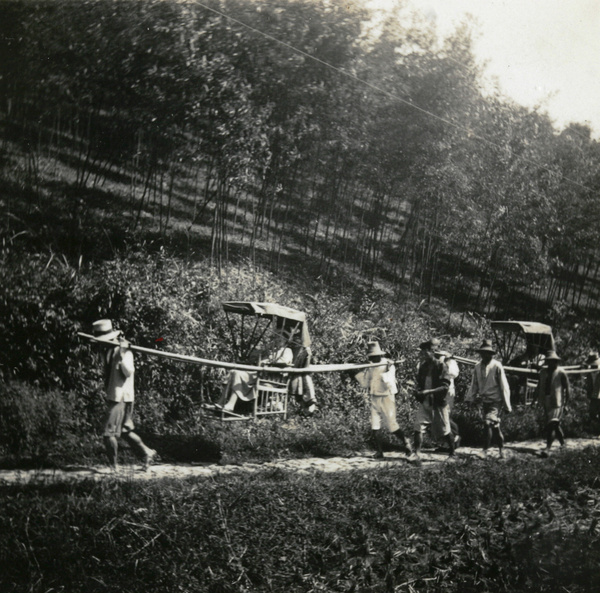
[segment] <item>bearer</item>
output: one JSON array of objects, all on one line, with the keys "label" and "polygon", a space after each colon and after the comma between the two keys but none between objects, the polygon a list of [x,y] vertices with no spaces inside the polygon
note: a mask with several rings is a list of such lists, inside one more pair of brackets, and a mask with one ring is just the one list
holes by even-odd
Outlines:
[{"label": "bearer", "polygon": [[500,426],[500,411],[504,406],[508,412],[512,411],[510,396],[510,387],[502,364],[493,358],[495,351],[490,340],[483,340],[482,344],[478,350],[481,360],[474,368],[471,385],[464,400],[470,402],[480,400],[482,404],[482,413],[485,435],[484,450],[484,456],[487,457],[494,436],[496,437],[500,458],[504,458],[504,438]]},{"label": "bearer", "polygon": [[361,386],[369,391],[370,399],[371,426],[376,448],[375,459],[384,459],[382,444],[381,427],[382,419],[390,432],[403,442],[408,456],[412,451],[410,442],[405,436],[396,419],[396,409],[395,396],[398,390],[395,378],[395,365],[385,357],[385,352],[381,350],[379,342],[373,341],[368,343],[368,358],[371,363],[387,363],[380,366],[371,367],[358,373],[355,377]]},{"label": "bearer", "polygon": [[103,437],[110,468],[114,470],[118,470],[118,438],[121,437],[128,441],[134,451],[142,459],[144,471],[148,468],[157,455],[156,451],[146,446],[140,437],[134,431],[133,413],[134,401],[134,376],[135,370],[133,353],[120,331],[113,330],[112,322],[108,318],[93,323],[93,333],[95,337],[110,340],[119,339],[119,346],[114,346],[108,343],[103,354],[104,370],[104,381],[107,407],[105,416]]}]

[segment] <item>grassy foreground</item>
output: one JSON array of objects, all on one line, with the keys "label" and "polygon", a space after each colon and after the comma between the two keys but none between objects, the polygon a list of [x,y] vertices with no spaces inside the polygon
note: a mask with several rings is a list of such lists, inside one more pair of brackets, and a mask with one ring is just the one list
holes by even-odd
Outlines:
[{"label": "grassy foreground", "polygon": [[32,486],[5,486],[0,489],[0,590],[4,592],[89,591],[150,592],[191,591],[555,591],[586,592],[599,590],[600,532],[597,526],[600,515],[600,451],[589,449],[579,453],[568,452],[547,460],[511,460],[505,463],[465,462],[423,472],[407,466],[335,475],[302,475],[274,471],[213,479],[166,480],[145,484],[113,481]]}]

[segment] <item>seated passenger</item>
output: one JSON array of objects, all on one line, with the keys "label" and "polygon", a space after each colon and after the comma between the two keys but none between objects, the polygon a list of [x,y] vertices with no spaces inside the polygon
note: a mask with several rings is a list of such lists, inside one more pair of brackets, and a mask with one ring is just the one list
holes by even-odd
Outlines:
[{"label": "seated passenger", "polygon": [[[526,350],[508,362],[507,367],[527,369],[538,371],[544,366],[545,357],[537,344],[527,344]],[[527,374],[516,376],[507,376],[511,392],[512,401],[517,404],[525,404],[528,400],[527,396],[529,389],[529,383]]]},{"label": "seated passenger", "polygon": [[[221,402],[218,406],[223,405],[223,410],[232,412],[238,400],[247,402],[255,400],[256,394],[255,389],[257,378],[257,373],[252,371],[247,371],[239,369],[232,369],[229,374],[222,392]],[[276,347],[259,362],[259,366],[276,367],[284,367],[293,365],[293,353],[291,349],[286,346],[286,337],[282,335],[278,337],[278,343]],[[224,406],[222,402],[226,402]]]},{"label": "seated passenger", "polygon": [[[304,414],[308,416],[314,414],[317,409],[317,402],[313,380],[311,374],[297,374],[292,377],[290,388],[290,393],[296,397],[296,401],[302,404]],[[295,368],[305,368],[310,366],[312,353],[310,346],[302,346],[296,357],[295,362]]]},{"label": "seated passenger", "polygon": [[544,354],[540,352],[540,347],[535,344],[528,344],[526,350],[508,362],[507,366],[512,367],[518,367],[531,368],[536,370],[540,370],[544,366],[545,358]]}]

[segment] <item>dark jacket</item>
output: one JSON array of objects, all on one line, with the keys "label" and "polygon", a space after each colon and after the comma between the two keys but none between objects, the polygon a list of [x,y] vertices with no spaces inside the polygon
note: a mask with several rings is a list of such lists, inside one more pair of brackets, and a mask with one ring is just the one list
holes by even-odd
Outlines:
[{"label": "dark jacket", "polygon": [[[425,390],[426,379],[430,371],[432,376],[431,389],[445,388],[433,394],[433,406],[444,406],[447,402],[448,390],[450,386],[450,381],[446,374],[445,365],[441,362],[437,360],[432,360],[420,364],[417,373],[417,383],[418,391]],[[424,401],[424,398],[419,398],[419,401]]]}]

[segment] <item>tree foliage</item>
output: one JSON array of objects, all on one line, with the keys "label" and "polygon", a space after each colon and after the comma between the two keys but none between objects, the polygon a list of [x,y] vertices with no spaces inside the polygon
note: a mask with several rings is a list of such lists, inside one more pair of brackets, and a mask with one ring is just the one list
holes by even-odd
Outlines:
[{"label": "tree foliage", "polygon": [[[381,275],[425,298],[439,293],[464,306],[495,315],[540,314],[557,301],[595,310],[598,267],[598,169],[600,150],[587,127],[574,123],[559,134],[545,113],[517,106],[498,93],[482,93],[483,72],[471,52],[475,26],[467,22],[441,43],[432,27],[411,17],[408,2],[398,0],[396,10],[375,26],[362,2],[313,3],[296,0],[256,3],[239,0],[213,0],[204,4],[190,2],[86,0],[76,3],[10,1],[0,5],[0,108],[3,148],[21,151],[21,169],[13,173],[6,166],[3,175],[30,195],[68,196],[70,255],[76,258],[83,253],[96,205],[92,196],[103,195],[103,209],[119,208],[121,228],[134,236],[156,232],[164,245],[170,228],[186,234],[189,252],[194,235],[208,235],[210,258],[220,269],[236,255],[261,258],[275,270],[292,251],[301,250],[325,279],[341,270],[358,273],[373,282]],[[68,166],[76,177],[58,173]]]}]

